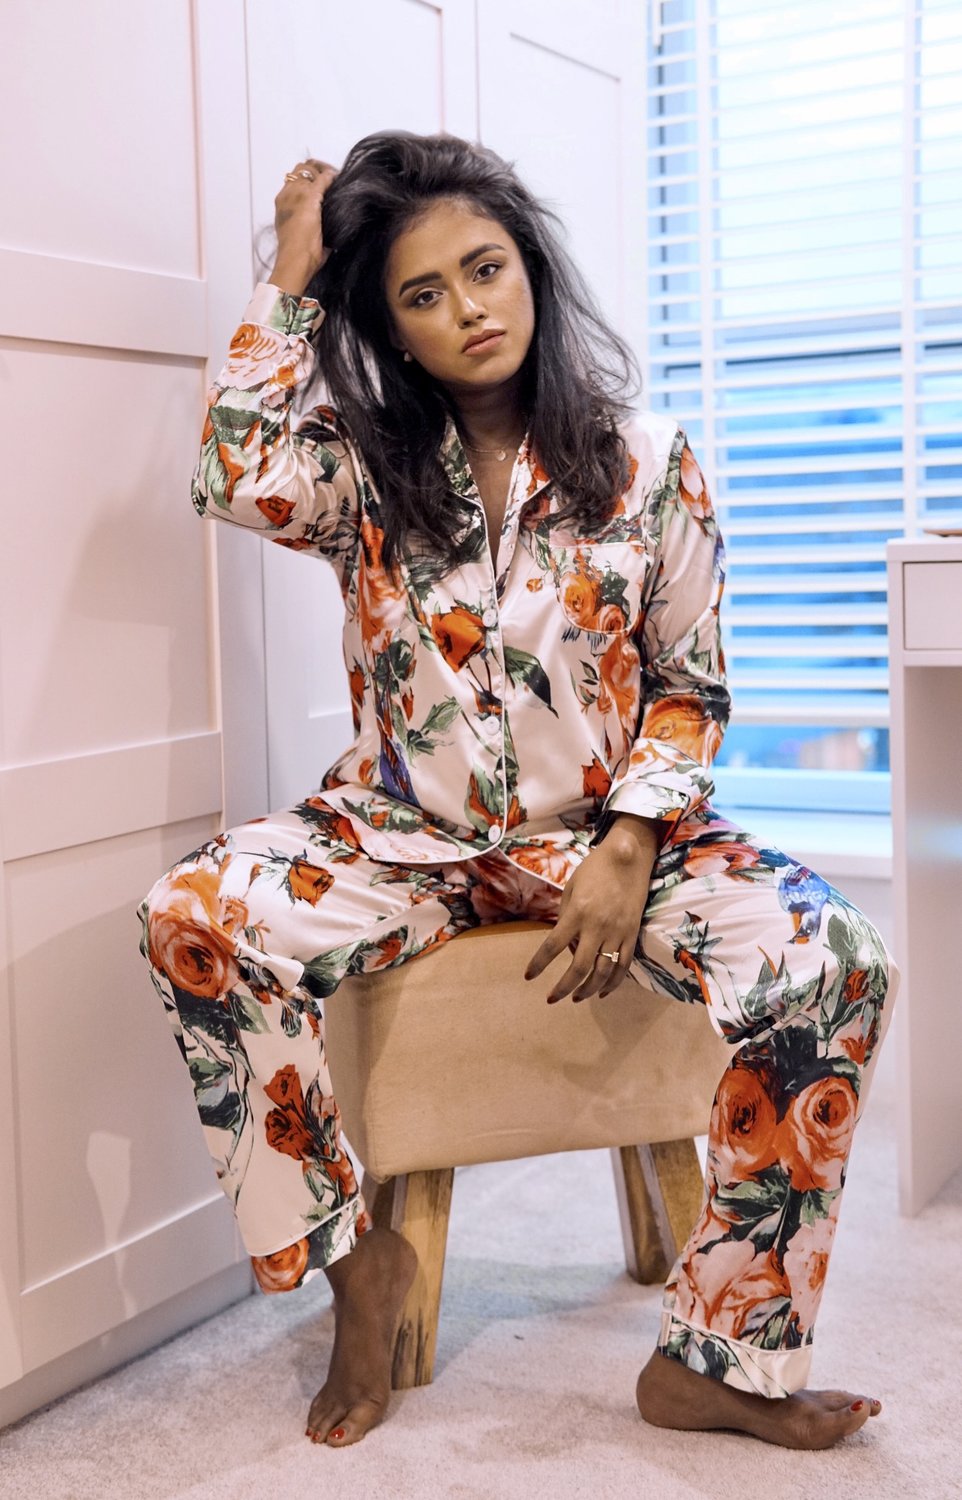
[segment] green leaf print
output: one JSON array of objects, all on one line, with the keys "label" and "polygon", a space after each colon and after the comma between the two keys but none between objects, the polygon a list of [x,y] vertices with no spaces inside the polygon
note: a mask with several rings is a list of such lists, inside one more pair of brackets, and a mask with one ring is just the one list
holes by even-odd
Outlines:
[{"label": "green leaf print", "polygon": [[855,936],[849,923],[834,913],[829,918],[827,929],[828,948],[848,967],[855,966],[857,956],[857,947]]},{"label": "green leaf print", "polygon": [[459,715],[460,708],[456,698],[450,697],[442,702],[434,705],[430,711],[422,726],[422,732],[428,734],[442,731],[448,728]]},{"label": "green leaf print", "polygon": [[841,1188],[829,1190],[810,1189],[801,1194],[799,1209],[799,1221],[803,1224],[811,1225],[829,1216],[831,1203],[840,1195]]},{"label": "green leaf print", "polygon": [[410,643],[405,640],[394,639],[388,648],[387,653],[391,668],[396,678],[400,681],[407,681],[412,672],[414,656],[413,648]]},{"label": "green leaf print", "polygon": [[780,1213],[786,1201],[789,1190],[789,1179],[784,1169],[777,1165],[760,1171],[756,1177],[729,1187],[719,1187],[713,1207],[719,1217],[732,1224],[756,1227],[764,1220]]},{"label": "green leaf print", "polygon": [[238,1028],[245,1031],[261,1034],[266,1033],[270,1029],[262,1013],[260,1005],[249,995],[240,990],[233,990],[230,995],[228,1002],[231,1013]]},{"label": "green leaf print", "polygon": [[197,1104],[200,1120],[203,1125],[233,1131],[236,1139],[238,1124],[243,1120],[243,1111],[241,1097],[236,1093],[229,1090],[220,1097],[212,1100],[205,1096],[197,1097]]},{"label": "green leaf print", "polygon": [[779,1299],[771,1299],[755,1307],[746,1320],[740,1336],[747,1342],[761,1349],[780,1349],[783,1345],[786,1330],[792,1316],[792,1306],[790,1298],[783,1297]]},{"label": "green leaf print", "polygon": [[514,647],[505,647],[504,652],[505,667],[513,684],[525,684],[550,710],[557,718],[557,712],[552,706],[549,680],[539,660],[533,655]]},{"label": "green leaf print", "polygon": [[190,1059],[188,1063],[189,1070],[195,1089],[212,1087],[216,1083],[224,1079],[225,1075],[229,1075],[231,1070],[228,1064],[216,1058],[205,1056],[199,1056]]},{"label": "green leaf print", "polygon": [[233,446],[242,446],[247,437],[260,420],[260,414],[236,408],[232,409],[221,405],[213,405],[209,412],[211,422],[217,442]]},{"label": "green leaf print", "polygon": [[231,1085],[235,1081],[231,1065],[209,1055],[188,1058],[188,1067],[193,1086],[195,1099],[201,1121],[206,1126],[235,1131],[238,1124],[242,1119],[242,1102],[239,1094]]}]

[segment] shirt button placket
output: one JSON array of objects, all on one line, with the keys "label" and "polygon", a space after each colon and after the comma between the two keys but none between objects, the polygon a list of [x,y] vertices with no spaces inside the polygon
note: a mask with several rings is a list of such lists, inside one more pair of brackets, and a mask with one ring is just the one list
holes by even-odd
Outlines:
[{"label": "shirt button placket", "polygon": [[[482,622],[486,629],[494,633],[495,641],[495,660],[497,665],[499,678],[497,684],[503,692],[503,678],[499,676],[503,668],[501,655],[500,620],[498,609],[492,604],[485,609],[482,615]],[[493,715],[485,719],[483,728],[490,738],[492,752],[496,754],[500,744],[502,723],[500,715]],[[493,823],[488,830],[488,841],[493,844],[500,838],[503,830],[501,823]],[[504,781],[504,768],[502,767],[501,789],[505,807],[507,806],[507,788]],[[503,714],[503,695],[501,709]]]}]

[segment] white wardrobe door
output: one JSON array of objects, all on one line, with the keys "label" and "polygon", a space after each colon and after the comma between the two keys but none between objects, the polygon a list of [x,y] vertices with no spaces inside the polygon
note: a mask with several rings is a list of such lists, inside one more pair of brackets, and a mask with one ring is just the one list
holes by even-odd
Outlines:
[{"label": "white wardrobe door", "polygon": [[[186,1072],[138,951],[137,904],[159,874],[219,828],[223,798],[213,533],[192,510],[188,488],[202,423],[210,310],[203,278],[212,250],[203,240],[203,219],[230,220],[229,204],[208,212],[202,175],[209,139],[198,124],[199,58],[243,76],[244,54],[218,0],[206,0],[201,24],[188,0],[119,13],[111,0],[53,1],[10,9],[4,18],[5,82],[0,95],[0,133],[18,145],[0,164],[5,244],[0,249],[0,366],[5,388],[5,512],[0,584],[0,1383],[0,1413],[17,1412],[15,1382],[243,1261],[231,1213],[213,1175]],[[211,122],[236,109],[226,88],[205,100]],[[247,210],[246,116],[241,119],[241,208]],[[249,277],[250,249],[243,247],[239,286]],[[220,27],[212,58],[206,25]]]}]

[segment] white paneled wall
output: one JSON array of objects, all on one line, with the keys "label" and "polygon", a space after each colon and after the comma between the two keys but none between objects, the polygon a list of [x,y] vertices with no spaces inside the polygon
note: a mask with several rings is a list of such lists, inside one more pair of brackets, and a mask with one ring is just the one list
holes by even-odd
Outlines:
[{"label": "white paneled wall", "polygon": [[[197,446],[210,341],[229,335],[204,284],[207,270],[236,307],[250,276],[246,102],[217,65],[227,61],[242,82],[246,65],[237,4],[205,2],[202,23],[188,1],[130,11],[121,27],[108,0],[55,1],[5,15],[6,77],[0,100],[0,133],[18,148],[4,154],[0,175],[0,365],[5,415],[4,544],[0,559],[0,946],[0,1422],[13,1417],[249,1289],[250,1272],[200,1133],[188,1078],[138,952],[137,903],[163,869],[220,828],[224,801],[218,599],[214,536],[198,522],[186,492]],[[235,171],[208,173],[219,123],[232,138]],[[246,676],[262,675],[260,597],[254,594],[255,625]],[[232,225],[229,237],[201,236],[203,221]],[[253,741],[262,740],[263,694],[255,698]]]}]

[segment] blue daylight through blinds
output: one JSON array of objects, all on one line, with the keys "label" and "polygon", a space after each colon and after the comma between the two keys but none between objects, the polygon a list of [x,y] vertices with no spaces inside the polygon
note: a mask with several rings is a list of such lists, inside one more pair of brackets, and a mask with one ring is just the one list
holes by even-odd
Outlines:
[{"label": "blue daylight through blinds", "polygon": [[[806,733],[849,731],[863,743],[888,723],[885,541],[935,525],[962,526],[962,5],[924,0],[752,4],[739,0],[664,0],[653,5],[648,64],[649,331],[646,375],[648,404],[671,413],[685,427],[712,487],[729,555],[724,639],[735,701],[729,765],[779,763],[751,758],[752,731],[761,745],[760,726],[798,726],[799,765],[821,763],[804,752]],[[887,760],[849,759],[835,764],[886,768]]]}]

